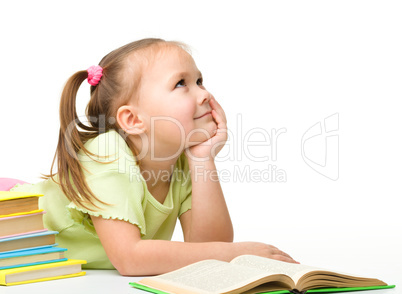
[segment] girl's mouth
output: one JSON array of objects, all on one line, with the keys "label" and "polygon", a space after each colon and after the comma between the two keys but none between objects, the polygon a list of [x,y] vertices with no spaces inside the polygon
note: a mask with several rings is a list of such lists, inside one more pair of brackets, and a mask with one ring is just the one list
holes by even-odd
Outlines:
[{"label": "girl's mouth", "polygon": [[212,115],[210,110],[209,112],[207,112],[199,117],[198,117],[194,119],[199,119],[205,117],[209,115]]}]

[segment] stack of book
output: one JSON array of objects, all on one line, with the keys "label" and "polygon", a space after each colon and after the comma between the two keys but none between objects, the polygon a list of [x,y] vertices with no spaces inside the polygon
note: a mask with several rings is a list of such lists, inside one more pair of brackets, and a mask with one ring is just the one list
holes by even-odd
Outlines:
[{"label": "stack of book", "polygon": [[55,241],[55,236],[58,232],[54,231],[50,231],[44,228],[43,219],[44,211],[38,208],[38,198],[44,195],[16,192],[6,192],[0,191],[0,285],[13,285],[65,278],[85,275],[80,266],[87,262],[83,260],[74,260],[65,258],[64,255],[67,249],[58,247]]}]

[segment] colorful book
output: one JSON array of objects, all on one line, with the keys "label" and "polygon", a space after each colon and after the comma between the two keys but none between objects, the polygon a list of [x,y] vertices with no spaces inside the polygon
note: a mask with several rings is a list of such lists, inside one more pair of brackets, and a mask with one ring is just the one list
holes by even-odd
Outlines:
[{"label": "colorful book", "polygon": [[86,261],[82,260],[76,260],[70,259],[66,261],[23,267],[10,269],[0,270],[0,285],[8,286],[21,284],[38,282],[80,276],[82,276],[86,274],[81,270],[82,264],[86,264]]},{"label": "colorful book", "polygon": [[0,237],[0,253],[5,252],[13,251],[17,250],[30,249],[41,246],[48,246],[46,247],[52,246],[50,247],[56,246],[55,241],[55,236],[59,232],[46,230],[45,231],[33,233],[25,234],[17,236],[11,237]]},{"label": "colorful book", "polygon": [[38,205],[38,198],[44,196],[41,194],[37,194],[18,192],[0,191],[0,217],[17,215],[39,210]]},{"label": "colorful book", "polygon": [[35,211],[33,212],[21,215],[12,216],[0,217],[0,237],[8,237],[35,232],[41,231],[45,231],[43,223],[43,217],[44,211],[35,212]]},{"label": "colorful book", "polygon": [[256,293],[268,293],[272,294],[289,293],[319,293],[364,290],[384,289],[396,287],[392,285],[388,285],[381,280],[357,276],[299,264],[288,263],[252,255],[242,255],[229,262],[214,260],[204,260],[165,274],[145,278],[136,283],[130,283],[133,287],[154,293],[173,293],[200,294],[225,293],[230,294],[245,293],[249,294]]},{"label": "colorful book", "polygon": [[38,247],[25,248],[18,250],[14,250],[3,252],[1,253],[13,253],[27,250],[40,249],[44,249],[48,248],[57,247],[58,245],[59,244],[55,243],[51,245],[37,246]]},{"label": "colorful book", "polygon": [[46,248],[37,248],[29,250],[24,250],[4,253],[0,253],[0,270],[4,269],[27,266],[46,263],[63,261],[68,260],[64,256],[64,252],[68,250],[64,248],[54,247],[48,247]]}]

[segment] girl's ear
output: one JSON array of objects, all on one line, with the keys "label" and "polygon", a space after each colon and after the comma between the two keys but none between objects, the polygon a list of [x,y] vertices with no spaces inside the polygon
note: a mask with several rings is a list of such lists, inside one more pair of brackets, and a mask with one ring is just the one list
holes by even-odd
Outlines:
[{"label": "girl's ear", "polygon": [[139,135],[145,132],[146,130],[145,125],[141,118],[140,116],[139,118],[137,111],[135,107],[130,105],[124,105],[119,108],[117,112],[116,118],[117,122],[122,129],[127,133],[133,135]]}]

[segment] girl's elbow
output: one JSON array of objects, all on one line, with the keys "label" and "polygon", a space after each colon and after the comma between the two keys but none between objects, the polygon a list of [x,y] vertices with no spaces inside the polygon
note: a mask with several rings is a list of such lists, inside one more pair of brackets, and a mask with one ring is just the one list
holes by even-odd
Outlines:
[{"label": "girl's elbow", "polygon": [[120,275],[125,276],[133,276],[135,275],[133,271],[132,272],[132,267],[126,260],[126,262],[122,260],[121,261],[117,261],[113,262],[113,265],[117,271],[118,271]]},{"label": "girl's elbow", "polygon": [[125,262],[119,262],[115,264],[114,265],[114,266],[121,276],[142,276],[146,274],[140,272],[139,270],[143,268],[142,266],[134,262],[127,261]]},{"label": "girl's elbow", "polygon": [[132,275],[131,275],[129,271],[125,268],[120,268],[116,267],[116,269],[121,276],[134,276]]},{"label": "girl's elbow", "polygon": [[139,276],[144,274],[140,272],[140,270],[144,268],[141,264],[141,258],[135,255],[137,254],[133,253],[134,252],[127,253],[120,252],[110,258],[110,260],[117,271],[118,271],[120,275],[125,276]]},{"label": "girl's elbow", "polygon": [[153,275],[157,273],[155,260],[149,255],[153,253],[146,250],[142,250],[134,246],[129,250],[125,251],[119,253],[113,261],[111,260],[113,265],[120,275],[125,276],[142,276]]}]

